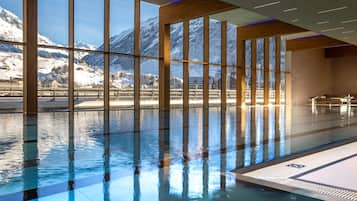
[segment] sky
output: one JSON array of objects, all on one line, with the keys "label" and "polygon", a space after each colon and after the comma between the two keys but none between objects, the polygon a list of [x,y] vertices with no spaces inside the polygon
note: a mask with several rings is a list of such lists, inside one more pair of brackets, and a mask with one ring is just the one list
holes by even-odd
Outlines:
[{"label": "sky", "polygon": [[[99,46],[103,43],[104,15],[104,0],[75,0],[75,41],[93,45]],[[39,33],[49,38],[56,43],[64,45],[68,44],[68,0],[38,0],[38,9]],[[134,0],[111,0],[111,8],[110,12],[111,16],[111,31],[110,35],[112,36],[116,35],[125,30],[133,28],[134,24]],[[12,12],[22,18],[22,0],[0,0],[0,6]],[[141,17],[142,21],[151,17],[158,16],[159,8],[158,6],[144,2],[141,3]]]}]

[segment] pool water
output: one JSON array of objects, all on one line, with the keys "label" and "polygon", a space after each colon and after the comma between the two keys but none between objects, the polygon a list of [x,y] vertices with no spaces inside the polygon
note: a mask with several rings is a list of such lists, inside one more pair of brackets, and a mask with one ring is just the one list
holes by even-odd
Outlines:
[{"label": "pool water", "polygon": [[249,167],[269,161],[340,142],[356,139],[357,119],[354,115],[355,109],[325,108],[298,107],[294,108],[276,107],[247,107],[242,109],[229,106],[225,111],[218,108],[203,109],[197,108],[186,111],[174,109],[169,113],[161,113],[157,110],[142,110],[139,115],[130,110],[112,111],[108,112],[94,111],[40,113],[36,116],[24,116],[20,114],[0,114],[0,200],[79,200],[98,201],[121,200],[125,201],[214,200],[311,200],[314,199],[295,194],[276,190],[236,180],[233,170]]}]

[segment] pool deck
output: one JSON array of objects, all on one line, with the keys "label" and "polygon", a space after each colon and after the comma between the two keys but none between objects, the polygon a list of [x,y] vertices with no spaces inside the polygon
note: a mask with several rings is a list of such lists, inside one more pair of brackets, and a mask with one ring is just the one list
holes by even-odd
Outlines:
[{"label": "pool deck", "polygon": [[357,142],[353,142],[348,144],[339,146],[337,147],[301,157],[265,167],[238,175],[239,179],[268,186],[274,186],[280,189],[284,188],[285,190],[289,189],[290,192],[298,193],[311,196],[319,199],[328,200],[357,200],[357,173],[355,169],[357,166]]}]

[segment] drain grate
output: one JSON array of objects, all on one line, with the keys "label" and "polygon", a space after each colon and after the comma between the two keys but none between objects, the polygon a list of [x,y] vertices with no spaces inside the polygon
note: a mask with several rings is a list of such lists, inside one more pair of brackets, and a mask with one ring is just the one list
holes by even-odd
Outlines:
[{"label": "drain grate", "polygon": [[291,186],[293,186],[304,189],[307,189],[316,193],[330,197],[333,197],[341,199],[353,201],[357,201],[357,192],[346,190],[335,188],[330,187],[313,183],[310,183],[298,180],[290,179],[289,180],[288,185]]}]

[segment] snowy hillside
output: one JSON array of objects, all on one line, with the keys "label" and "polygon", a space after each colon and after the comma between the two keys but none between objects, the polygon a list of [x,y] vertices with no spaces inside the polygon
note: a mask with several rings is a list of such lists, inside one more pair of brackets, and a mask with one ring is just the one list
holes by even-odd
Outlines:
[{"label": "snowy hillside", "polygon": [[[68,77],[68,52],[62,50],[41,48],[39,51],[39,79],[42,85],[47,86],[54,80],[63,85],[67,85]],[[75,52],[75,79],[78,86],[92,87],[103,83],[103,67],[104,59],[102,54],[93,54],[81,53]],[[4,44],[0,44],[0,80],[5,81],[22,78],[22,49],[13,45]],[[112,82],[114,86],[133,86],[133,81],[132,76],[134,68],[134,62],[132,58],[123,56],[110,56],[110,69],[112,73]],[[141,23],[141,55],[158,56],[158,17],[153,17]],[[0,7],[0,37],[2,40],[15,41],[22,41],[22,20],[9,11]],[[190,60],[197,61],[203,61],[203,19],[198,19],[190,21]],[[120,53],[133,54],[134,34],[134,29],[129,29],[109,38],[111,51]],[[217,21],[210,21],[210,63],[218,64],[221,63],[221,39],[220,23]],[[183,28],[182,24],[178,24],[171,27],[171,57],[177,59],[182,59],[183,39]],[[228,48],[227,52],[228,64],[233,65],[236,59],[235,50],[236,43],[235,26],[228,26]],[[151,80],[158,76],[158,60],[142,59],[141,64],[142,73],[153,77],[145,80]],[[173,63],[171,72],[174,78],[182,79],[182,67]],[[190,75],[194,77],[198,77],[202,76],[202,66],[196,65],[192,65],[190,69]],[[74,47],[79,48],[103,50],[103,45],[96,47],[81,42],[77,42]],[[39,34],[38,38],[41,44],[55,45],[59,46],[46,37]],[[258,57],[258,65],[261,61],[263,51],[257,53]],[[152,81],[142,81],[146,84],[150,84]],[[119,73],[123,76],[114,76]],[[247,49],[251,49],[248,45]]]}]

